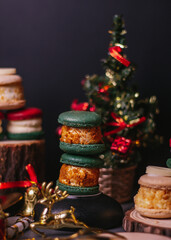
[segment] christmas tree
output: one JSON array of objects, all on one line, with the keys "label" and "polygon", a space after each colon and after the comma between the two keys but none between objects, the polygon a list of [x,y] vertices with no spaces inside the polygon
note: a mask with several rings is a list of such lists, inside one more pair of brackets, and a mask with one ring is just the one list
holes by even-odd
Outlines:
[{"label": "christmas tree", "polygon": [[130,80],[135,70],[135,66],[127,60],[126,54],[122,54],[126,48],[126,34],[125,25],[122,16],[115,15],[113,21],[113,27],[109,32],[111,35],[111,41],[109,45],[109,50],[107,58],[102,63],[105,73],[103,76],[96,75],[88,76],[82,81],[82,85],[88,98],[88,103],[82,103],[78,104],[77,101],[73,101],[71,108],[74,110],[86,110],[95,111],[101,115],[102,119],[102,129],[105,142],[108,150],[105,154],[101,156],[105,161],[105,166],[115,168],[126,167],[135,164],[140,159],[138,149],[143,146],[143,147],[147,146],[151,143],[153,143],[154,138],[155,123],[154,119],[156,114],[158,113],[157,100],[155,96],[144,99],[140,98],[140,94],[134,86],[130,86],[129,80]]}]

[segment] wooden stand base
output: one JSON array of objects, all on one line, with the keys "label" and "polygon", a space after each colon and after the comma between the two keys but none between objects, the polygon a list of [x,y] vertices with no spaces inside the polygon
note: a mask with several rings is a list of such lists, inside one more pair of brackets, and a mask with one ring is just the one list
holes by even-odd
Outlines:
[{"label": "wooden stand base", "polygon": [[34,140],[16,141],[12,141],[6,140],[8,141],[0,141],[0,182],[17,181],[21,180],[25,180],[28,176],[25,169],[25,166],[30,163],[34,168],[37,175],[38,181],[40,182],[43,180],[44,176],[45,153],[45,141],[43,140]]},{"label": "wooden stand base", "polygon": [[158,234],[171,237],[171,219],[153,219],[141,216],[135,209],[133,209],[126,212],[123,222],[123,227],[125,231],[130,232],[138,232],[151,233]]}]

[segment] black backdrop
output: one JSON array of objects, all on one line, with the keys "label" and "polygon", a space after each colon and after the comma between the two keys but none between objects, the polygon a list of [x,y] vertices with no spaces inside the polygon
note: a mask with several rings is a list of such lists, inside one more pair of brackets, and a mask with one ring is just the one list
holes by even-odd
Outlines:
[{"label": "black backdrop", "polygon": [[[170,92],[171,88],[170,79],[170,58],[171,54],[170,42],[171,30],[170,26],[171,20],[170,16],[171,0],[146,0],[142,1],[132,0],[66,0],[0,0],[0,67],[16,67],[19,74],[23,77],[24,81],[25,96],[27,100],[27,106],[33,106],[42,108],[44,113],[44,128],[46,132],[46,140],[47,144],[46,155],[46,174],[48,180],[57,178],[59,167],[60,152],[57,139],[55,135],[55,130],[57,126],[57,118],[59,113],[68,110],[73,99],[77,98],[81,101],[86,99],[82,90],[80,83],[85,74],[102,73],[100,60],[106,56],[109,40],[108,30],[110,28],[114,14],[123,14],[124,16],[128,33],[127,38],[129,48],[127,51],[128,59],[137,64],[138,68],[135,77],[134,82],[139,86],[139,90],[142,96],[148,96],[155,95],[159,98],[160,114],[157,121],[157,127],[158,131],[161,135],[165,136],[166,146],[165,150],[158,155],[159,161],[163,166],[168,152],[168,140],[171,135],[170,126],[171,113],[170,108]],[[155,158],[152,153],[149,159],[155,162]]]}]

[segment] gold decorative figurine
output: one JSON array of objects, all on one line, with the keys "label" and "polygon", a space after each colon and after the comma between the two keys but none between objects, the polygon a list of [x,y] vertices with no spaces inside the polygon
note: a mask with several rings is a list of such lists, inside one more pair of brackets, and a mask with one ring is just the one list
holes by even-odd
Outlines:
[{"label": "gold decorative figurine", "polygon": [[34,209],[36,202],[37,204],[38,199],[42,198],[41,197],[41,193],[38,186],[35,184],[34,184],[26,190],[25,195],[25,200],[24,207],[21,213],[20,214],[20,215],[28,217],[30,216],[33,217],[34,215]]},{"label": "gold decorative figurine", "polygon": [[82,222],[76,219],[75,215],[74,214],[75,209],[71,206],[69,210],[65,210],[55,214],[54,215],[51,211],[54,204],[55,203],[60,201],[68,197],[68,195],[66,191],[62,192],[57,185],[54,190],[51,187],[53,183],[51,181],[48,185],[44,182],[42,185],[41,191],[43,198],[38,201],[40,203],[45,205],[46,206],[42,213],[38,222],[31,223],[30,227],[31,227],[32,231],[43,236],[45,236],[46,235],[42,232],[39,231],[35,228],[51,229],[72,228],[88,228],[88,226]]},{"label": "gold decorative figurine", "polygon": [[9,215],[3,212],[1,204],[0,205],[0,239],[2,240],[6,240],[5,227],[5,218]]}]

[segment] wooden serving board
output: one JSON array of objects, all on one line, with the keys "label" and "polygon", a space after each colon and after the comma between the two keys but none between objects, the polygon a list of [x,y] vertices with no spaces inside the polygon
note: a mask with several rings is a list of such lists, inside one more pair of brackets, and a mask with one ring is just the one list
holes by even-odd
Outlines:
[{"label": "wooden serving board", "polygon": [[99,236],[106,238],[104,237],[108,238],[107,237],[112,240],[116,239],[117,240],[148,240],[146,239],[151,240],[170,240],[170,238],[168,237],[154,234],[144,233],[124,232],[120,232],[116,234],[121,237],[116,238],[110,234],[99,234]]},{"label": "wooden serving board", "polygon": [[138,232],[151,233],[158,234],[166,236],[171,237],[171,219],[154,219],[142,216],[134,209],[130,209],[132,210],[127,211],[124,218],[123,223],[123,227],[125,231],[130,232]]},{"label": "wooden serving board", "polygon": [[169,240],[170,238],[168,237],[154,234],[144,233],[131,233],[125,232],[127,233],[119,233],[120,235],[124,237],[128,240],[148,240],[146,239],[151,240]]}]

